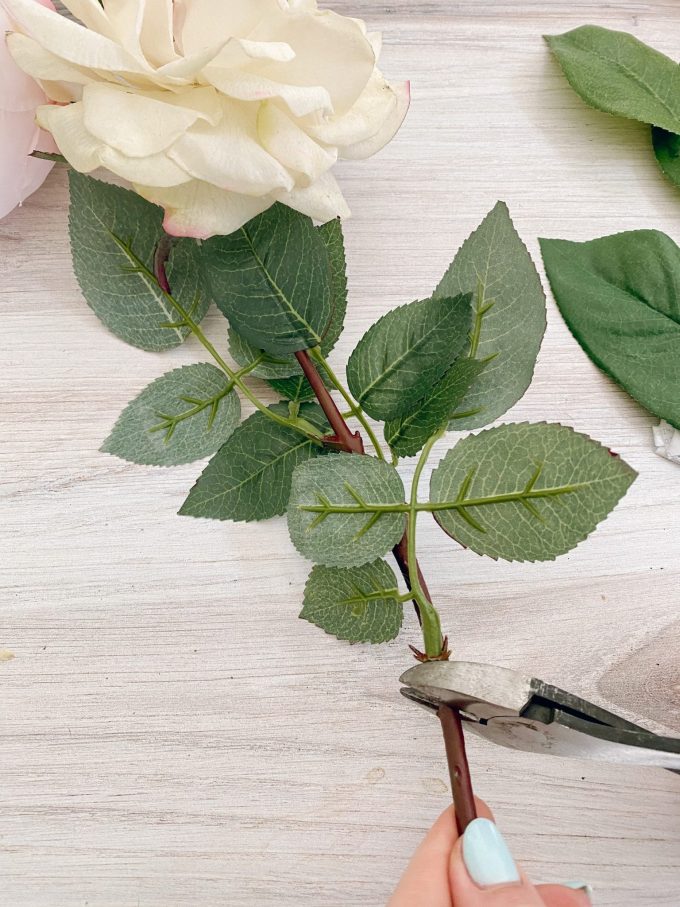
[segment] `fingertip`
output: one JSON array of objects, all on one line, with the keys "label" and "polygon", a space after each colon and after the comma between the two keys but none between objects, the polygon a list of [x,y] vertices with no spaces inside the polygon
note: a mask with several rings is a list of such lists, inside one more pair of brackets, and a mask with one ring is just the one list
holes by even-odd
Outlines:
[{"label": "fingertip", "polygon": [[546,903],[547,907],[592,907],[592,902],[587,889],[580,889],[576,890],[559,885],[546,884],[544,885],[538,885],[537,888]]},{"label": "fingertip", "polygon": [[540,907],[546,907],[535,888],[514,861],[495,824],[481,815],[455,843],[449,863],[449,879],[454,903],[463,907]]},{"label": "fingertip", "polygon": [[484,801],[479,798],[475,797],[475,801],[477,813],[477,817],[482,818],[486,818],[495,821],[493,813],[489,807]]}]

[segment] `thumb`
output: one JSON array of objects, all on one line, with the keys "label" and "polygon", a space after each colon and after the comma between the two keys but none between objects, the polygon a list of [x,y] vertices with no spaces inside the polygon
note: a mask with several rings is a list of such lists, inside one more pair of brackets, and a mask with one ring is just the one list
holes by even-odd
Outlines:
[{"label": "thumb", "polygon": [[497,826],[490,819],[480,818],[470,823],[461,839],[457,841],[452,851],[449,867],[450,884],[455,907],[546,907],[546,903],[535,888],[517,866]]}]

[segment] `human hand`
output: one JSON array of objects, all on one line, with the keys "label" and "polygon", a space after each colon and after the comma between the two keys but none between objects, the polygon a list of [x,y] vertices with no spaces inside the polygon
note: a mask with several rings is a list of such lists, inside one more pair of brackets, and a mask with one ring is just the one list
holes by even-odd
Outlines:
[{"label": "human hand", "polygon": [[486,805],[478,801],[478,819],[471,823],[461,839],[458,835],[453,807],[449,808],[441,815],[415,853],[387,907],[591,907],[587,886],[578,882],[565,885],[533,885],[516,865]]}]

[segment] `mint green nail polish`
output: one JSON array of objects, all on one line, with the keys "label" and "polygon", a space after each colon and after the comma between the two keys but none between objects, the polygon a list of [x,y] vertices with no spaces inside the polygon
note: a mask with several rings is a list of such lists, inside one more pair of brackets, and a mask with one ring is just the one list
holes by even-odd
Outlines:
[{"label": "mint green nail polish", "polygon": [[463,836],[463,859],[469,874],[475,883],[480,886],[496,886],[520,881],[519,871],[502,836],[494,822],[484,818],[478,818],[470,823]]}]

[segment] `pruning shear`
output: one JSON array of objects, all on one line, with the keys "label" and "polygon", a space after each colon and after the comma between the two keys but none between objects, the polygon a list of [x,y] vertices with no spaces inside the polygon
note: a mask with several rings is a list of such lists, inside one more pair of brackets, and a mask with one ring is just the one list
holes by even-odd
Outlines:
[{"label": "pruning shear", "polygon": [[528,677],[511,670],[486,664],[456,661],[433,661],[420,664],[406,671],[400,678],[402,695],[438,716],[442,722],[452,783],[461,833],[475,814],[461,727],[501,746],[528,752],[618,763],[661,767],[680,774],[680,738],[661,736],[639,726],[586,700],[532,677]]}]

